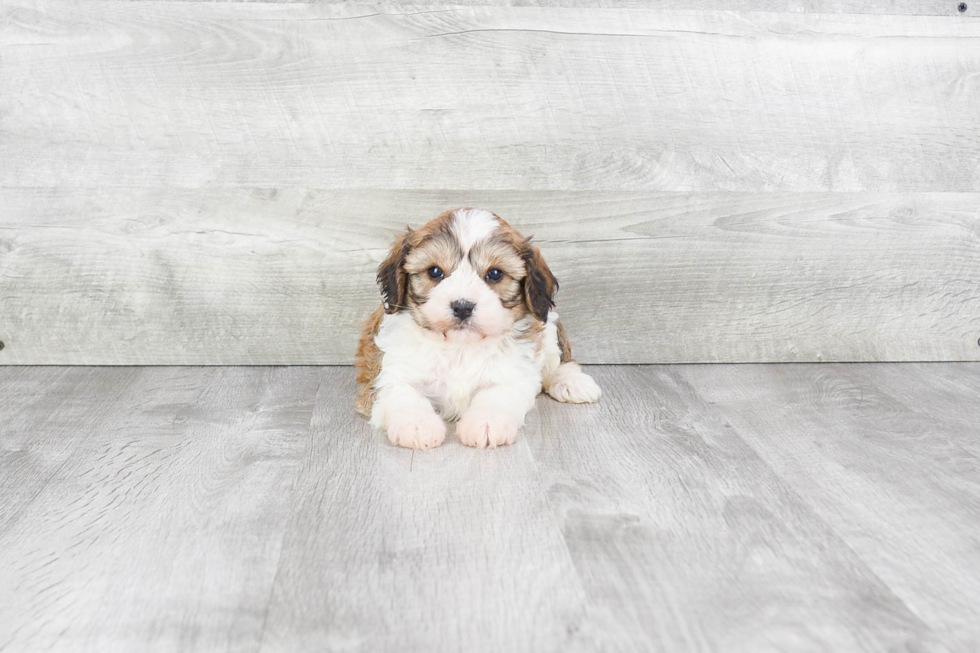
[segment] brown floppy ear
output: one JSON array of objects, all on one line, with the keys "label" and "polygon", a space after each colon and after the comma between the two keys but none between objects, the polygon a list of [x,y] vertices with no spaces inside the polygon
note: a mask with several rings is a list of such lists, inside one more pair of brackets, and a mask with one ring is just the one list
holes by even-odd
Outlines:
[{"label": "brown floppy ear", "polygon": [[377,282],[381,289],[385,312],[391,314],[406,308],[405,304],[408,277],[403,267],[404,261],[411,248],[410,239],[413,232],[410,228],[406,232],[397,237],[388,256],[379,266],[377,276]]},{"label": "brown floppy ear", "polygon": [[553,298],[559,287],[558,281],[551,272],[537,247],[530,243],[529,237],[520,248],[521,256],[525,263],[526,275],[524,282],[524,297],[527,307],[534,317],[541,321],[546,322],[550,308],[554,306]]}]

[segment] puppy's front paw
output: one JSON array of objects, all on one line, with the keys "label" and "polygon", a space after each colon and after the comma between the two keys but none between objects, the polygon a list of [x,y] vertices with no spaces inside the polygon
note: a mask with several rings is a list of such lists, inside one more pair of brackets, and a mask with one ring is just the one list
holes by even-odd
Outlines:
[{"label": "puppy's front paw", "polygon": [[512,418],[478,409],[467,412],[457,423],[456,434],[460,442],[468,446],[479,448],[492,448],[513,443],[517,437],[519,426]]},{"label": "puppy's front paw", "polygon": [[547,393],[557,401],[569,403],[589,403],[597,401],[601,395],[601,390],[594,380],[588,375],[580,371],[565,375],[559,380],[554,383],[547,389]]},{"label": "puppy's front paw", "polygon": [[446,433],[446,426],[442,419],[434,414],[417,414],[402,416],[398,419],[389,422],[387,431],[390,442],[395,445],[413,449],[423,450],[438,447],[444,442]]}]

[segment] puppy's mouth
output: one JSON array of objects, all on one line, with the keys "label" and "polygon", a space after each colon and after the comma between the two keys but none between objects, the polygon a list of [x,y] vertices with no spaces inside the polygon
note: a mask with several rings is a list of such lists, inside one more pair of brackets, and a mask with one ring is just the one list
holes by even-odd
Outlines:
[{"label": "puppy's mouth", "polygon": [[456,320],[441,330],[443,337],[447,339],[457,338],[471,340],[478,336],[482,340],[488,336],[475,326],[471,320]]},{"label": "puppy's mouth", "polygon": [[465,318],[461,318],[449,316],[441,316],[437,319],[428,318],[422,311],[413,311],[413,316],[417,324],[433,334],[437,334],[445,340],[463,343],[480,341],[495,335],[484,331],[486,326],[474,320],[472,316]]}]

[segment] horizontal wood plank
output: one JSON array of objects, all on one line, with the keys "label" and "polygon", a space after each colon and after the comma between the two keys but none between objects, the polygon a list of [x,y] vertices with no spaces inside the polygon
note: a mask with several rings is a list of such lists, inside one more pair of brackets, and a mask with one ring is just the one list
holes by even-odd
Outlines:
[{"label": "horizontal wood plank", "polygon": [[[971,117],[980,100],[980,22],[967,16],[922,17],[900,0],[863,6],[843,0],[695,8],[583,6],[373,6],[325,3],[7,3],[0,35],[5,75],[0,76],[0,203],[1,363],[209,364],[350,362],[358,322],[377,300],[370,278],[393,231],[457,204],[488,206],[537,236],[564,282],[560,307],[582,361],[607,363],[846,360],[977,360],[977,221],[980,133]],[[924,13],[954,11],[923,2]]]},{"label": "horizontal wood plank", "polygon": [[[869,2],[861,0],[662,0],[656,4],[659,9],[682,10],[760,12],[818,13],[894,15],[975,16],[980,14],[971,3],[962,12],[959,7],[960,3],[946,0],[887,0],[883,2]],[[451,4],[456,7],[534,7],[600,9],[650,9],[650,3],[645,0],[456,0]],[[391,12],[418,9],[418,0],[375,0],[369,5]],[[307,3],[311,0],[199,0],[205,2]],[[348,4],[350,0],[315,0],[323,4]]]},{"label": "horizontal wood plank", "polygon": [[556,301],[579,361],[599,363],[932,360],[980,360],[980,214],[980,194],[650,193],[270,190],[110,189],[0,189],[6,219],[0,227],[0,341],[0,364],[343,364],[351,362],[360,323],[381,300],[373,276],[395,233],[410,224],[416,227],[450,206],[473,205],[492,209],[537,241],[562,284]]},{"label": "horizontal wood plank", "polygon": [[574,7],[363,7],[347,4],[118,2],[8,2],[0,38],[5,73],[0,77],[1,152],[0,185],[97,187],[119,185],[428,189],[497,189],[811,191],[976,191],[980,185],[980,129],[973,117],[980,102],[980,20],[957,14],[953,2],[938,16],[810,14],[804,4],[768,5],[783,12]]}]

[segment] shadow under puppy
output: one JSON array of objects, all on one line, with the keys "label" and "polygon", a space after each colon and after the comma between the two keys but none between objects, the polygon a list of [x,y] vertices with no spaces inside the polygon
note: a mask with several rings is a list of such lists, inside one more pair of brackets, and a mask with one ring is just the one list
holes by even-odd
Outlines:
[{"label": "shadow under puppy", "polygon": [[513,443],[528,411],[542,389],[558,401],[580,403],[597,401],[601,393],[599,387],[572,359],[569,341],[553,307],[558,284],[536,247],[503,220],[489,211],[465,208],[447,211],[422,227],[399,235],[377,274],[384,303],[365,321],[356,356],[359,390],[357,408],[396,445],[417,449],[437,448],[446,438],[445,420],[458,421],[455,434],[463,444],[481,448]]}]

